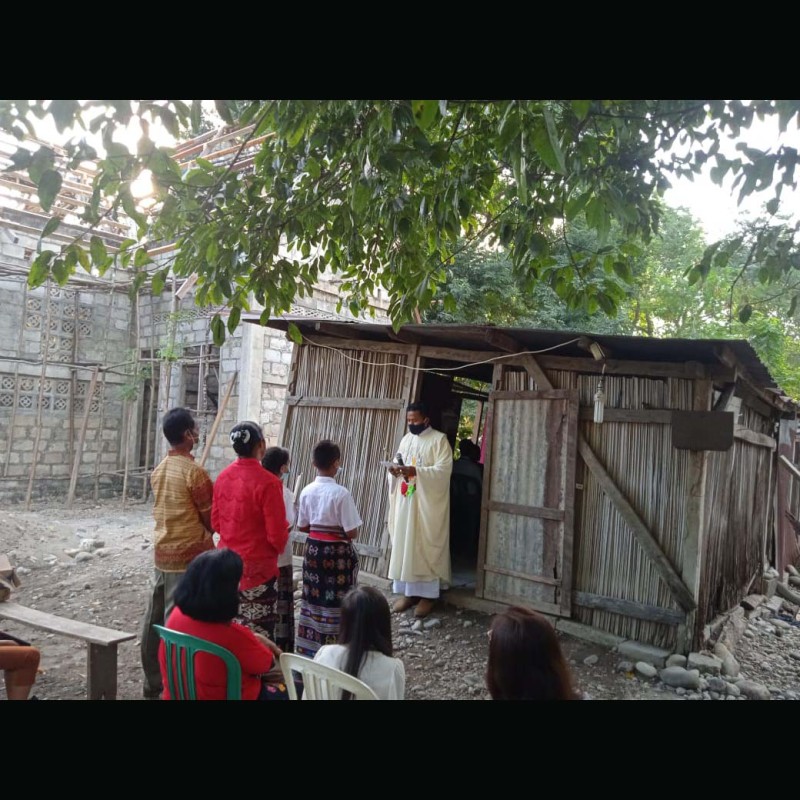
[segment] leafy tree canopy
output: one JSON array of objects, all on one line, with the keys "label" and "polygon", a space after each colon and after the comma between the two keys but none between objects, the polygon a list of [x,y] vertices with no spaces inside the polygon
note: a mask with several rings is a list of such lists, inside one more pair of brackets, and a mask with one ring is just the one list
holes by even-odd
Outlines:
[{"label": "leafy tree canopy", "polygon": [[[764,191],[769,214],[777,213],[784,186],[794,187],[798,150],[785,146],[763,151],[740,144],[734,160],[719,152],[722,139],[739,136],[755,118],[777,117],[782,130],[800,120],[800,101],[635,100],[431,100],[215,101],[218,114],[230,126],[248,126],[241,140],[266,136],[247,170],[200,159],[183,172],[169,150],[155,146],[148,126],[157,118],[176,137],[187,136],[203,124],[201,101],[11,101],[0,101],[0,128],[19,137],[35,133],[33,119],[51,116],[59,130],[87,128],[102,136],[103,146],[92,199],[82,216],[90,226],[121,209],[137,222],[137,236],[123,244],[120,262],[137,270],[140,286],[151,272],[154,291],[162,288],[170,268],[179,276],[198,274],[198,302],[228,306],[228,330],[234,330],[251,293],[268,314],[286,309],[296,295],[309,291],[326,268],[341,277],[342,300],[354,313],[365,309],[378,286],[390,292],[390,314],[397,325],[433,302],[460,247],[486,241],[507,249],[516,279],[527,292],[544,283],[574,312],[614,314],[627,294],[617,283],[631,284],[635,260],[659,229],[662,195],[672,176],[692,176],[711,161],[711,177],[719,183],[731,178],[740,198]],[[66,163],[49,148],[17,150],[11,168],[26,171],[38,188],[42,209],[50,211],[67,167],[98,155],[77,135],[68,143]],[[57,252],[43,249],[31,266],[30,281],[34,286],[51,276],[63,282],[77,266],[104,270],[112,262],[99,236],[88,243],[72,242]],[[770,284],[800,268],[795,229],[768,225],[756,232],[750,260]],[[688,274],[689,280],[704,281],[714,269],[724,269],[740,245],[713,245]],[[157,202],[146,212],[137,207],[130,186],[144,169],[152,171]],[[173,240],[180,246],[170,267],[155,266],[148,254],[148,244]],[[143,132],[134,153],[113,139],[116,131],[138,116]],[[557,253],[553,235],[577,225],[593,233],[591,248],[564,237]],[[226,330],[219,316],[211,323],[217,342]],[[60,222],[54,217],[45,229],[51,233]],[[111,201],[110,211],[100,211],[103,199]]]}]

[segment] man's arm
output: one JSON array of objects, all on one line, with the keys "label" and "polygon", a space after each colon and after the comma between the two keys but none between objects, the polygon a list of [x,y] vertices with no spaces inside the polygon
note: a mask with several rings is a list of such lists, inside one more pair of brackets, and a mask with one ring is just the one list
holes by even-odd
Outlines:
[{"label": "man's arm", "polygon": [[190,494],[193,502],[197,509],[199,518],[206,529],[209,533],[213,533],[212,519],[213,489],[213,484],[205,470],[201,470],[201,474],[195,480],[194,485],[190,486]]}]

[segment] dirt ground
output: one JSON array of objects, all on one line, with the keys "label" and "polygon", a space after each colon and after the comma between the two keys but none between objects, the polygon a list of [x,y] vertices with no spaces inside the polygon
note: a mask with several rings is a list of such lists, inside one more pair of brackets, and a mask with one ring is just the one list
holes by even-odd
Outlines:
[{"label": "dirt ground", "polygon": [[[12,599],[32,608],[136,634],[137,639],[120,644],[118,699],[141,700],[142,678],[139,657],[138,632],[147,597],[152,567],[152,522],[150,505],[108,501],[101,504],[76,502],[74,509],[64,509],[62,499],[26,512],[20,507],[0,509],[0,552],[8,553],[23,583]],[[407,671],[407,699],[488,699],[483,679],[487,653],[489,616],[442,605],[433,612],[425,629],[414,631],[414,618],[393,616],[394,642]],[[37,680],[34,692],[42,700],[84,699],[86,695],[86,645],[82,642],[2,620],[1,629],[35,643],[42,651],[42,673]],[[621,658],[600,646],[561,636],[578,687],[594,699],[682,699],[670,691],[614,670]],[[78,562],[64,551],[78,549],[82,538],[99,538],[103,544],[93,557]]]}]

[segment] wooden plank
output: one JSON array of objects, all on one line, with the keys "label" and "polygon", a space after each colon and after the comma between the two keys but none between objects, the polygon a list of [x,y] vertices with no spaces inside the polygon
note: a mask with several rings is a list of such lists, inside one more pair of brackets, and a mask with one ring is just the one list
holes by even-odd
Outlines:
[{"label": "wooden plank", "polygon": [[462,363],[470,363],[485,362],[497,364],[501,363],[506,365],[514,362],[514,359],[502,357],[502,354],[494,350],[484,351],[462,349],[433,346],[420,346],[420,358],[426,358],[452,361]]},{"label": "wooden plank", "polygon": [[563,499],[565,515],[563,523],[562,548],[562,586],[559,596],[562,613],[566,616],[571,616],[573,570],[574,564],[576,466],[577,458],[578,416],[579,395],[577,390],[572,389],[572,398],[568,401],[565,452],[566,463],[564,476]]},{"label": "wooden plank", "polygon": [[26,607],[11,601],[0,603],[0,618],[8,619],[17,622],[36,628],[103,646],[114,644],[136,638],[136,634],[123,632],[69,619]]},{"label": "wooden plank", "polygon": [[655,538],[641,519],[638,514],[616,485],[584,438],[579,435],[578,449],[585,463],[629,527],[640,545],[670,589],[674,597],[681,607],[688,611],[696,607],[696,603],[691,593],[666,556]]},{"label": "wooden plank", "polygon": [[796,479],[800,480],[800,469],[794,464],[784,455],[780,455],[779,458],[780,462]]},{"label": "wooden plank", "polygon": [[116,700],[117,690],[117,644],[104,646],[89,642],[87,650],[87,695],[89,700]]},{"label": "wooden plank", "polygon": [[[364,544],[356,541],[353,544],[357,553],[366,557],[380,557],[381,553],[381,549],[377,546]],[[293,531],[290,536],[293,543],[305,543],[308,537],[308,533],[297,531]]]},{"label": "wooden plank", "polygon": [[731,400],[734,395],[736,387],[736,382],[732,382],[726,384],[719,397],[715,403],[713,409],[715,411],[727,411]]},{"label": "wooden plank", "polygon": [[734,438],[759,446],[765,447],[774,450],[777,448],[777,441],[768,435],[753,431],[741,425],[736,425],[734,431]]},{"label": "wooden plank", "polygon": [[[681,573],[683,581],[691,593],[695,607],[684,609],[688,612],[685,623],[679,626],[676,639],[678,651],[688,652],[694,647],[697,637],[696,625],[697,615],[695,610],[700,598],[700,586],[705,543],[705,511],[708,459],[708,451],[692,451],[689,456],[688,494],[686,512],[686,533],[683,540]],[[692,411],[705,412],[711,408],[713,397],[713,383],[709,380],[696,380],[694,384]]]},{"label": "wooden plank", "polygon": [[[210,433],[206,441],[206,445],[198,466],[203,467],[209,455],[219,427],[225,412],[238,376],[238,371],[235,371],[230,380],[222,402],[219,407]],[[202,386],[198,389],[202,392]]]},{"label": "wooden plank", "polygon": [[559,605],[543,601],[526,599],[496,591],[493,591],[493,596],[489,599],[513,606],[527,606],[547,615],[558,617],[561,615],[561,609]]},{"label": "wooden plank", "polygon": [[[496,362],[493,369],[492,390],[489,397],[487,415],[484,432],[486,442],[484,464],[484,474],[481,510],[481,517],[477,564],[483,564],[486,560],[489,512],[493,441],[492,436],[492,423],[495,413],[494,393],[502,383],[503,379],[504,365]],[[479,568],[476,577],[476,596],[483,598],[485,589],[485,572]]]},{"label": "wooden plank", "polygon": [[[604,361],[599,361],[593,358],[541,355],[535,357],[542,369],[575,371],[583,373],[601,374],[605,364],[605,375],[627,375],[645,377],[668,377],[694,379],[698,377],[697,362],[669,362],[622,360],[609,359]],[[735,370],[727,366],[715,364],[702,364],[703,375],[718,382],[732,382],[735,378]]]},{"label": "wooden plank", "polygon": [[485,340],[491,345],[503,351],[511,353],[517,353],[525,349],[521,343],[506,333],[498,330],[490,329],[485,332]]},{"label": "wooden plank", "polygon": [[598,595],[590,593],[576,591],[572,593],[574,603],[579,606],[601,610],[645,620],[675,625],[685,622],[686,618],[685,613],[632,601]]},{"label": "wooden plank", "polygon": [[515,515],[546,519],[560,521],[564,520],[564,510],[553,508],[531,506],[515,504],[491,500],[488,504],[488,510]]},{"label": "wooden plank", "polygon": [[625,638],[569,619],[561,618],[555,622],[556,630],[564,634],[586,641],[596,644],[608,647],[615,647],[625,641]]},{"label": "wooden plank", "polygon": [[[397,343],[378,342],[365,339],[339,339],[318,335],[308,335],[304,333],[304,345],[328,347],[339,350],[347,349],[373,351],[389,354],[399,354],[406,355],[408,351],[408,346],[404,346]],[[293,320],[298,327],[302,326],[303,320]]]},{"label": "wooden plank", "polygon": [[[604,423],[616,422],[642,424],[671,424],[672,411],[667,409],[662,410],[640,409],[623,409],[604,407]],[[590,406],[581,406],[579,410],[579,420],[592,422],[594,417],[594,408]]]},{"label": "wooden plank", "polygon": [[527,372],[535,381],[537,390],[542,391],[554,389],[553,384],[547,376],[538,360],[532,354],[522,357],[521,362]]},{"label": "wooden plank", "polygon": [[[536,399],[545,401],[550,400],[564,400],[569,398],[574,390],[566,389],[546,389],[542,390],[538,389],[539,384],[537,380],[537,388],[535,391]],[[529,389],[521,390],[506,390],[498,391],[493,393],[496,400],[514,400],[518,399],[531,400],[533,392]]]},{"label": "wooden plank", "polygon": [[534,575],[487,564],[483,564],[483,569],[493,573],[521,579],[532,582],[544,584],[552,586],[561,586],[562,581],[558,579],[550,578],[546,576]]},{"label": "wooden plank", "polygon": [[407,404],[405,398],[390,399],[374,398],[324,397],[290,396],[286,398],[287,405],[301,407],[357,408],[364,409],[391,410],[403,410]]}]

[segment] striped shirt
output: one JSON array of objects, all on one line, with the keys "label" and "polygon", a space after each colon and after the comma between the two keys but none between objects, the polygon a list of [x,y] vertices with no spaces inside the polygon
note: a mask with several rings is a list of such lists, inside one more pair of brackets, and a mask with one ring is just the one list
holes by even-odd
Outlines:
[{"label": "striped shirt", "polygon": [[155,543],[155,567],[165,572],[183,572],[195,556],[214,547],[212,536],[202,523],[200,514],[209,511],[212,505],[213,485],[206,471],[195,463],[192,455],[171,451],[155,469],[151,477],[151,485],[154,493]]}]

